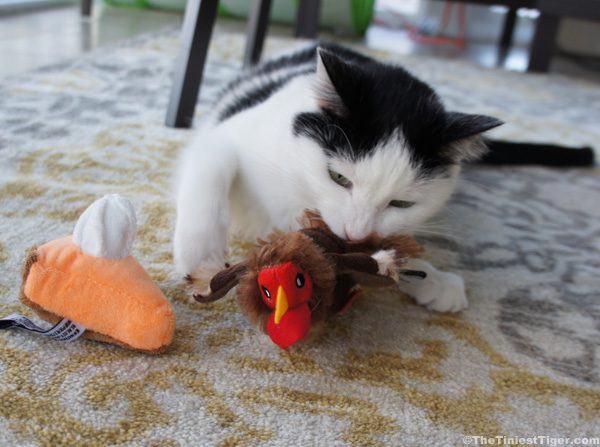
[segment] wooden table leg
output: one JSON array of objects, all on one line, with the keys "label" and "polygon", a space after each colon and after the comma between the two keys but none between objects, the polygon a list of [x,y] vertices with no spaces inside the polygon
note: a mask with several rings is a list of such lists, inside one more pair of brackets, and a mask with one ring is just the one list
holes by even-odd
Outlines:
[{"label": "wooden table leg", "polygon": [[187,128],[191,126],[201,83],[209,44],[217,12],[218,0],[188,0],[186,8],[181,37],[181,48],[176,61],[174,76],[170,99],[167,111],[166,122],[167,127]]},{"label": "wooden table leg", "polygon": [[537,20],[536,28],[533,40],[531,45],[528,71],[539,72],[546,72],[549,70],[551,59],[553,55],[555,47],[556,37],[560,20],[558,16],[541,13]]},{"label": "wooden table leg", "polygon": [[316,37],[318,29],[320,10],[320,0],[300,0],[297,13],[295,28],[295,36],[298,37],[310,38],[312,39]]},{"label": "wooden table leg", "polygon": [[247,67],[256,64],[260,59],[268,26],[272,0],[254,0],[249,19],[247,35],[247,40],[244,58],[244,66]]}]

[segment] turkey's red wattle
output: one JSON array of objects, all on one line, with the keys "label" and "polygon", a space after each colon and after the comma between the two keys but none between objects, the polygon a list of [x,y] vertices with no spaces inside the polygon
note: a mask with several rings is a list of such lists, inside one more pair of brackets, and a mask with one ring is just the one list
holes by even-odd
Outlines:
[{"label": "turkey's red wattle", "polygon": [[295,308],[290,309],[283,315],[279,324],[276,324],[274,320],[274,313],[270,315],[267,325],[267,332],[273,342],[283,349],[286,349],[293,344],[306,337],[310,329],[311,313],[309,306],[305,303]]}]

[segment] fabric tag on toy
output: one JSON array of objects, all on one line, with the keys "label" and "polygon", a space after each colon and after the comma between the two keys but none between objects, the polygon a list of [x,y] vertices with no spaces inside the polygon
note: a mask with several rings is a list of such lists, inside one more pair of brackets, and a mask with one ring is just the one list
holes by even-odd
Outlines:
[{"label": "fabric tag on toy", "polygon": [[19,328],[60,341],[74,341],[82,335],[86,328],[67,319],[63,319],[49,329],[43,329],[26,317],[18,314],[12,314],[7,317],[0,319],[0,329],[6,329],[14,327]]}]

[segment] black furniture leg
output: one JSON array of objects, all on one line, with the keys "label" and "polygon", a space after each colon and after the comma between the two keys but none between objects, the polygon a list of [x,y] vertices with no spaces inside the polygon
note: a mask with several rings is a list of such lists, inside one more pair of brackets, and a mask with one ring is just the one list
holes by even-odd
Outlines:
[{"label": "black furniture leg", "polygon": [[199,91],[211,35],[217,12],[218,0],[188,0],[186,8],[181,37],[181,48],[176,62],[172,89],[166,117],[166,125],[171,127],[186,128],[191,126]]},{"label": "black furniture leg", "polygon": [[81,0],[81,15],[85,17],[89,17],[91,14],[92,4],[92,0]]},{"label": "black furniture leg", "polygon": [[528,71],[539,72],[546,72],[549,70],[551,59],[554,53],[556,37],[560,20],[558,16],[541,13],[538,19],[533,40],[531,45]]},{"label": "black furniture leg", "polygon": [[311,39],[315,38],[317,34],[320,12],[320,0],[300,0],[297,13],[295,29],[295,36],[298,37],[311,38]]},{"label": "black furniture leg", "polygon": [[247,40],[244,58],[244,66],[247,67],[256,64],[260,59],[268,24],[271,7],[271,0],[254,0],[248,26],[247,36]]},{"label": "black furniture leg", "polygon": [[517,16],[517,8],[511,7],[508,11],[504,20],[503,30],[500,41],[500,47],[509,49],[511,47]]},{"label": "black furniture leg", "polygon": [[503,29],[500,40],[498,46],[498,52],[497,65],[501,67],[504,63],[512,45],[512,41],[514,33],[514,28],[516,23],[517,15],[517,8],[513,7],[510,7],[504,19]]}]

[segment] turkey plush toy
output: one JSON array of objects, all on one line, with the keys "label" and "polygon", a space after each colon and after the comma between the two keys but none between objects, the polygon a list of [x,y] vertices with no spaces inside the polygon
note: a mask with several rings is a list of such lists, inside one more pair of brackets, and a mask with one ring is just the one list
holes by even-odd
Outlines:
[{"label": "turkey plush toy", "polygon": [[419,256],[422,251],[421,246],[409,236],[380,237],[374,234],[361,241],[347,241],[336,236],[316,213],[306,211],[301,230],[289,233],[274,232],[265,240],[260,242],[248,258],[217,273],[210,282],[210,293],[206,295],[193,295],[198,302],[212,302],[224,297],[230,289],[238,286],[237,298],[240,308],[250,321],[269,336],[275,344],[284,349],[305,338],[311,329],[332,315],[344,312],[361,293],[359,285],[382,287],[393,285],[404,276],[424,278],[425,273],[401,268],[408,258]]}]

